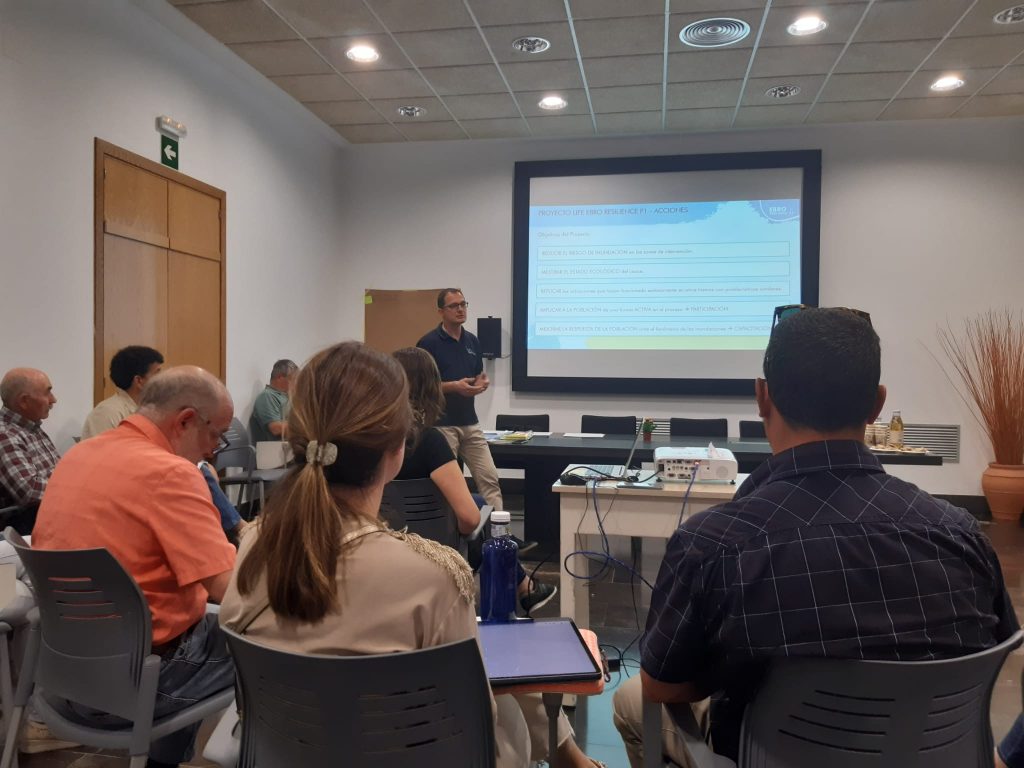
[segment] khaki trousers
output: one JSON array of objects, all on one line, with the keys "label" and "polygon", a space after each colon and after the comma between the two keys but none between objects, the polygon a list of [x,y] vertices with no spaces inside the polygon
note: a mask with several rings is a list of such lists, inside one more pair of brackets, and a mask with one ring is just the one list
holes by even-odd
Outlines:
[{"label": "khaki trousers", "polygon": [[479,492],[495,510],[504,510],[497,471],[486,440],[479,424],[465,426],[455,426],[437,427],[445,437],[454,454],[462,459],[469,468]]},{"label": "khaki trousers", "polygon": [[[662,706],[661,750],[663,755],[682,768],[695,768],[696,764],[690,749],[710,752],[704,741],[709,725],[709,699],[692,704],[674,704]],[[618,687],[613,698],[613,721],[623,740],[631,768],[643,768],[642,690],[640,677],[638,673]],[[732,765],[731,761],[719,757],[716,762],[725,761],[724,765]]]}]

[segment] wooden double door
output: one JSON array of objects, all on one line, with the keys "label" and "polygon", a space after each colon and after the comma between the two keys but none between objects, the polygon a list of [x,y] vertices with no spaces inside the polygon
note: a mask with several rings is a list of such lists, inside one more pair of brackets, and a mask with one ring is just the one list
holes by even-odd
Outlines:
[{"label": "wooden double door", "polygon": [[110,357],[121,347],[139,343],[162,351],[167,365],[196,364],[225,379],[225,192],[97,139],[96,143],[95,300],[95,377],[94,398],[97,402],[113,393],[114,387],[108,376]]}]

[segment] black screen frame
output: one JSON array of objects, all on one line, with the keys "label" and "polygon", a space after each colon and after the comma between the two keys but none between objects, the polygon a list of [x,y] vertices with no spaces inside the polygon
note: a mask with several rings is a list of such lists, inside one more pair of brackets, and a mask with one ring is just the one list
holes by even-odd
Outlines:
[{"label": "black screen frame", "polygon": [[584,394],[680,395],[749,397],[754,395],[754,379],[708,378],[665,378],[561,377],[529,375],[526,340],[529,267],[529,229],[530,181],[535,178],[550,177],[655,173],[695,171],[781,169],[799,169],[802,173],[801,218],[801,303],[818,305],[819,284],[821,196],[821,150],[775,151],[516,162],[514,174],[512,253],[513,295],[511,381],[513,391]]}]

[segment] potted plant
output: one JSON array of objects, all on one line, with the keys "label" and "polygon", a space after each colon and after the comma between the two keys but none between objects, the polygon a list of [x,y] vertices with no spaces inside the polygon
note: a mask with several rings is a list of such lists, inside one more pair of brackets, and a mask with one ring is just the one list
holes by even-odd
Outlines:
[{"label": "potted plant", "polygon": [[994,519],[1017,520],[1024,509],[1024,314],[1007,310],[992,310],[965,321],[962,332],[957,333],[948,327],[939,329],[939,340],[961,386],[957,386],[957,391],[968,404],[989,438],[995,457],[983,474],[982,487]]},{"label": "potted plant", "polygon": [[641,429],[643,436],[643,442],[652,442],[652,436],[655,430],[655,421],[651,418],[644,418],[641,424]]}]

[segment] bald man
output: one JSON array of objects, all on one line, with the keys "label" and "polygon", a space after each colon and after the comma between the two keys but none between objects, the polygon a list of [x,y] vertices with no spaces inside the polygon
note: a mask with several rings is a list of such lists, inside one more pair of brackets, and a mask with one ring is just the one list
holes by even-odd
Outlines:
[{"label": "bald man", "polygon": [[[233,685],[234,670],[215,616],[205,614],[207,601],[220,602],[234,565],[235,549],[224,537],[217,508],[195,463],[213,454],[231,424],[234,403],[222,383],[204,369],[182,365],[152,376],[141,392],[138,411],[115,428],[74,446],[59,463],[51,476],[38,516],[33,539],[33,548],[58,550],[105,547],[136,580],[151,610],[153,652],[162,657],[154,717],[165,717],[206,696]],[[152,768],[177,765],[191,758],[198,724],[153,742],[148,765]],[[96,715],[67,704],[68,715],[91,723]]]},{"label": "bald man", "polygon": [[[42,428],[41,422],[46,419],[56,401],[49,378],[42,371],[30,368],[15,368],[6,373],[0,383],[0,500],[0,507],[17,506],[35,507],[39,503],[59,456],[51,439]],[[22,533],[29,533],[16,525]]]}]

